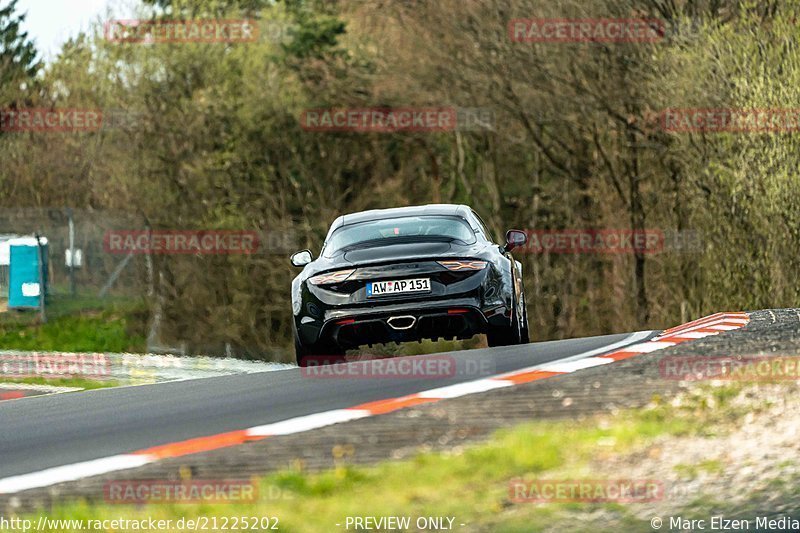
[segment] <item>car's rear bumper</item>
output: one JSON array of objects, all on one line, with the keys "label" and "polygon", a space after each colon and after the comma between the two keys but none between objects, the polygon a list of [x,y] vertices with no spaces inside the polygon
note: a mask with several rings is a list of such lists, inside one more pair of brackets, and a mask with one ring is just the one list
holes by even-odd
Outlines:
[{"label": "car's rear bumper", "polygon": [[427,339],[465,339],[477,334],[486,332],[490,324],[500,325],[509,322],[508,310],[503,306],[481,309],[478,298],[454,298],[433,301],[386,304],[374,307],[338,308],[326,311],[324,320],[297,324],[299,339],[306,344],[325,343],[348,349],[360,346],[393,342],[403,342]]}]

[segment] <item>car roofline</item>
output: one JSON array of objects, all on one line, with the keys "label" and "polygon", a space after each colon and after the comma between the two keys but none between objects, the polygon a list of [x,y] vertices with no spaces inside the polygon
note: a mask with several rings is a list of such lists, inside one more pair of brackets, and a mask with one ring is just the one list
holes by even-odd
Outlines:
[{"label": "car roofline", "polygon": [[420,216],[427,215],[431,216],[440,215],[460,216],[466,219],[471,208],[463,204],[427,204],[423,205],[369,210],[341,215],[334,220],[330,227],[329,233],[343,226],[369,221],[410,216]]}]

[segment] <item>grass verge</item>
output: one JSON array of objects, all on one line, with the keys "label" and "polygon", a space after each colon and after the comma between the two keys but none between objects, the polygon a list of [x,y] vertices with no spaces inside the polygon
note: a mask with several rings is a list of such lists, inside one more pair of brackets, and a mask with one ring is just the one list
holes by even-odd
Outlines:
[{"label": "grass verge", "polygon": [[40,324],[38,313],[29,311],[10,311],[0,315],[0,348],[11,350],[82,352],[143,352],[145,348],[145,312],[139,303],[125,299],[100,299],[90,296],[71,297],[62,295],[54,295],[47,304],[47,323]]},{"label": "grass verge", "polygon": [[16,383],[38,385],[46,385],[58,387],[67,387],[78,388],[86,390],[116,387],[120,385],[119,382],[110,380],[106,381],[101,381],[78,378],[65,378],[51,379],[38,377],[22,378],[4,378],[0,377],[0,383]]}]

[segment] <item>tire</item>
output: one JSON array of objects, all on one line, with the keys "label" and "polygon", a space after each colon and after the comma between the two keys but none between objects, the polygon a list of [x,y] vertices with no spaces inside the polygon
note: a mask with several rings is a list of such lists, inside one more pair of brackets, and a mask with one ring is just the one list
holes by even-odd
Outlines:
[{"label": "tire", "polygon": [[521,298],[523,311],[522,319],[520,320],[515,306],[512,307],[512,314],[509,326],[489,326],[487,333],[487,339],[489,347],[507,346],[512,345],[526,344],[530,342],[529,337],[529,331],[526,302],[523,294]]},{"label": "tire", "polygon": [[529,326],[527,312],[527,307],[525,299],[523,294],[522,306],[523,304],[523,315],[521,327],[521,333],[520,344],[526,344],[530,343]]},{"label": "tire", "polygon": [[328,365],[346,362],[345,356],[345,352],[341,349],[328,346],[308,346],[303,344],[295,337],[294,342],[295,346],[296,360],[299,367],[317,366]]},{"label": "tire", "polygon": [[520,344],[522,339],[522,333],[520,327],[520,322],[516,316],[516,312],[512,307],[512,314],[509,326],[489,326],[487,333],[487,339],[489,347],[516,345]]}]

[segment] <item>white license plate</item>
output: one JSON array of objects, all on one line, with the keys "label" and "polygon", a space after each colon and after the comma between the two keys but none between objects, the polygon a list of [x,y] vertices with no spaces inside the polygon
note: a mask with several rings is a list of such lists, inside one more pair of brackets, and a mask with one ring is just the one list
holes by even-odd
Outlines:
[{"label": "white license plate", "polygon": [[368,282],[366,288],[368,297],[410,293],[421,292],[430,292],[430,278],[417,278],[419,279],[399,280],[391,280],[375,282]]}]

